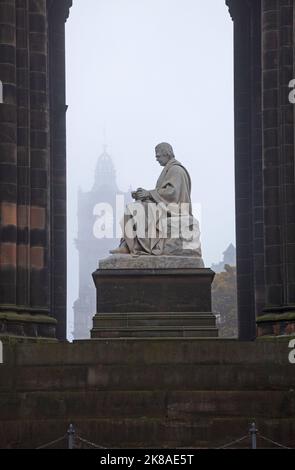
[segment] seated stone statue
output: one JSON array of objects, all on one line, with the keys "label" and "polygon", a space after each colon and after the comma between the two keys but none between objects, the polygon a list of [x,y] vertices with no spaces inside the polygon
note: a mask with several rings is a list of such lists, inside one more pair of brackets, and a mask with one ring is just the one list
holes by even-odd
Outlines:
[{"label": "seated stone statue", "polygon": [[202,257],[199,224],[192,214],[191,191],[191,178],[185,167],[175,159],[173,149],[170,144],[163,143],[156,146],[156,158],[159,164],[164,168],[157,183],[156,188],[152,190],[138,189],[133,195],[135,202],[127,205],[122,223],[123,238],[118,249],[111,251],[111,254],[122,254],[168,256],[189,256]]}]

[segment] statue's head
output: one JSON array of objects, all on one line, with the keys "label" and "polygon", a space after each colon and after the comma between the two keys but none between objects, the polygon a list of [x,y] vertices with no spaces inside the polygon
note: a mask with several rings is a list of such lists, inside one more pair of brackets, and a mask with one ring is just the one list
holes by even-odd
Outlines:
[{"label": "statue's head", "polygon": [[156,146],[156,158],[160,165],[165,167],[170,160],[175,158],[174,152],[172,146],[168,143],[162,143]]}]

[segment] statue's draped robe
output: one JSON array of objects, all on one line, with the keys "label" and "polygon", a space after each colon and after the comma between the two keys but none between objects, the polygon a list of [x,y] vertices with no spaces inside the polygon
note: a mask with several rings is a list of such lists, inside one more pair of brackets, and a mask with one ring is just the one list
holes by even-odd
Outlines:
[{"label": "statue's draped robe", "polygon": [[158,181],[155,189],[150,191],[152,200],[150,199],[143,202],[136,202],[127,205],[125,213],[123,232],[125,241],[131,253],[136,255],[143,254],[156,255],[193,256],[202,257],[200,238],[200,233],[198,221],[194,218],[192,213],[191,192],[191,180],[188,172],[178,160],[172,159],[168,163],[163,170]]}]

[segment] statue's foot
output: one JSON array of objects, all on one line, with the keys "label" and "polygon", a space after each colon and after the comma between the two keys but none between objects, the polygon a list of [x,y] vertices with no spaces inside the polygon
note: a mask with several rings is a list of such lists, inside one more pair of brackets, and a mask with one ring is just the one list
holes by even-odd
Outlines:
[{"label": "statue's foot", "polygon": [[109,251],[111,252],[109,253],[113,255],[122,254],[126,254],[124,255],[130,254],[130,252],[127,246],[122,246],[114,250]]}]

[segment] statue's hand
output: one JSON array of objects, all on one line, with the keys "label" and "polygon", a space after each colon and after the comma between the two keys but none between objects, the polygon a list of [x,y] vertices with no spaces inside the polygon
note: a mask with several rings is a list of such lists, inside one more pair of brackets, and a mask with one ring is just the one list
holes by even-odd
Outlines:
[{"label": "statue's hand", "polygon": [[137,199],[141,201],[147,199],[149,199],[151,197],[150,192],[142,188],[139,188],[136,193],[137,195]]}]

